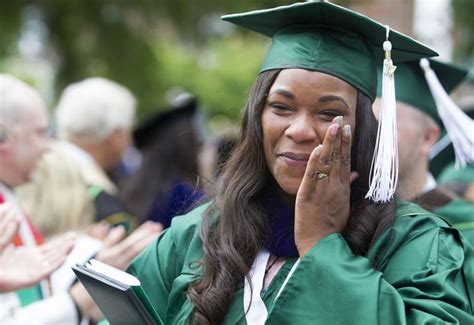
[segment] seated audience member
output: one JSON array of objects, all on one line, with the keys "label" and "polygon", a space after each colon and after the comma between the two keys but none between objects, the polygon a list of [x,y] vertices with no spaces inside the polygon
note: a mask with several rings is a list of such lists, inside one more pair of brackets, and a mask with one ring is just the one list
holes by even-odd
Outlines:
[{"label": "seated audience member", "polygon": [[[33,88],[13,77],[5,74],[0,74],[0,125],[2,136],[0,143],[0,203],[9,202],[20,212],[20,209],[13,188],[30,180],[32,170],[37,161],[48,148],[48,140],[47,136],[48,120],[46,107],[39,95]],[[68,292],[55,295],[51,295],[47,278],[43,280],[33,286],[14,292],[0,294],[0,323],[4,324],[27,323],[53,324],[58,323],[69,323],[73,324],[78,322],[76,302]],[[24,213],[20,213],[21,219],[18,232],[13,239],[13,244],[18,247],[32,247],[43,244],[41,236]]]},{"label": "seated audience member", "polygon": [[136,99],[128,89],[110,80],[102,78],[90,78],[73,84],[65,88],[61,95],[55,111],[57,134],[59,138],[66,141],[64,147],[75,160],[82,164],[83,175],[88,186],[88,195],[94,200],[96,218],[100,220],[106,218],[110,218],[112,224],[120,223],[125,224],[128,231],[132,230],[136,223],[135,218],[129,215],[118,198],[118,192],[116,186],[107,176],[107,172],[119,164],[124,152],[129,145],[136,106]]},{"label": "seated audience member", "polygon": [[[399,178],[399,194],[401,198],[417,202],[423,207],[443,217],[451,223],[453,227],[459,228],[469,241],[474,244],[474,230],[473,217],[474,205],[461,197],[445,186],[438,185],[429,170],[431,148],[438,140],[441,126],[446,126],[448,135],[459,141],[459,134],[451,134],[454,130],[447,128],[446,123],[450,123],[442,113],[428,84],[419,61],[398,65],[395,80],[397,100],[397,118],[399,158],[400,169]],[[465,79],[467,71],[454,65],[430,60],[430,68],[435,72],[446,92],[450,92]],[[460,115],[458,119],[474,128],[474,122],[456,106],[450,106],[457,112],[449,112],[450,118]],[[474,159],[474,138],[469,139],[469,132],[465,132],[466,142],[472,149],[465,149],[468,163],[472,163]],[[376,100],[374,107],[375,112],[379,110],[380,101]],[[381,82],[377,90],[381,95]]]},{"label": "seated audience member", "polygon": [[75,159],[70,153],[66,143],[59,141],[53,141],[49,151],[43,155],[34,169],[32,181],[17,188],[18,197],[27,214],[29,214],[34,224],[41,232],[46,239],[68,231],[79,231],[84,232],[92,225],[97,222],[103,221],[112,226],[122,225],[127,228],[135,228],[137,223],[130,215],[124,213],[121,209],[112,210],[113,206],[107,204],[105,193],[89,183],[90,177],[87,173],[89,169]]},{"label": "seated audience member", "polygon": [[138,126],[133,133],[135,145],[142,152],[142,164],[128,179],[124,181],[121,195],[128,211],[145,220],[151,220],[159,222],[166,228],[170,225],[171,220],[174,216],[187,212],[202,195],[201,191],[197,188],[198,170],[198,164],[197,159],[202,141],[202,137],[199,125],[198,103],[194,97],[184,94],[172,107],[151,117]]},{"label": "seated audience member", "polygon": [[[24,255],[34,253],[46,254],[48,260],[53,255],[50,267],[57,265],[72,245],[70,239],[60,239],[61,249],[56,242],[42,246],[43,238],[20,207],[14,188],[31,180],[31,173],[38,160],[48,149],[50,141],[47,136],[48,122],[47,110],[43,101],[35,89],[10,75],[0,74],[0,204],[6,202],[12,205],[20,217],[19,228],[12,241],[13,245]],[[33,283],[29,287],[12,292],[0,293],[0,321],[1,325],[20,324],[78,324],[82,316],[100,319],[101,313],[82,285],[78,283],[66,291],[51,293],[49,278],[40,277],[41,281]],[[104,240],[104,248],[96,254],[99,259],[114,266],[124,269],[141,250],[160,233],[161,227],[155,224],[145,224],[123,241],[124,231],[119,229],[109,233]],[[10,263],[12,256],[9,250],[6,257]],[[39,246],[39,251],[33,248]],[[20,283],[25,283],[23,278]],[[31,268],[35,267],[33,262]]]}]

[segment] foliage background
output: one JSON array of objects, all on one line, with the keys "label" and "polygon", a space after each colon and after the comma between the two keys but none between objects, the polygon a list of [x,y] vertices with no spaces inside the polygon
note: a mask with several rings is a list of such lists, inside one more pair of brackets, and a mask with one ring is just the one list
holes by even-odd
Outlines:
[{"label": "foliage background", "polygon": [[[215,118],[224,117],[232,122],[236,121],[269,41],[262,37],[236,29],[218,19],[221,14],[237,12],[292,3],[294,1],[272,0],[241,0],[237,1],[205,0],[194,1],[184,0],[49,0],[37,1],[18,0],[0,2],[0,70],[13,73],[35,84],[43,93],[48,100],[50,107],[54,107],[61,90],[70,83],[92,76],[101,76],[115,80],[131,89],[137,95],[140,105],[138,113],[140,119],[166,106],[168,91],[174,87],[180,87],[197,95],[208,115]],[[474,11],[474,0],[451,0],[458,32],[457,38],[460,45],[455,53],[457,60],[463,62],[472,56],[474,40],[474,21],[471,16]],[[344,5],[371,0],[341,0],[336,2]]]}]

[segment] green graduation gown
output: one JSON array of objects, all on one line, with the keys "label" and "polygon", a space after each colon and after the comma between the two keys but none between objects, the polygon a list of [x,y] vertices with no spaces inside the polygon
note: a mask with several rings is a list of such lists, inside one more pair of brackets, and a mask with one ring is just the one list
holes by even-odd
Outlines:
[{"label": "green graduation gown", "polygon": [[467,183],[474,182],[474,164],[469,164],[464,167],[460,168],[455,167],[454,162],[446,167],[438,177],[437,180],[440,184],[457,183],[455,182],[463,183]]},{"label": "green graduation gown", "polygon": [[[474,324],[472,300],[474,295],[468,288],[472,288],[473,275],[464,268],[464,262],[473,251],[466,249],[456,229],[451,228],[442,220],[412,203],[400,203],[394,227],[382,234],[374,244],[366,257],[354,255],[343,237],[339,234],[332,234],[324,238],[305,255],[277,299],[274,299],[296,259],[288,259],[262,296],[268,311],[267,324],[438,324],[442,323],[465,324]],[[186,296],[187,286],[202,274],[194,262],[198,261],[203,254],[199,232],[201,216],[208,205],[204,205],[184,216],[173,219],[172,225],[132,263],[128,271],[139,278],[145,291],[165,324],[188,324],[193,308]],[[243,279],[242,285],[237,289],[223,324],[245,324],[243,304]],[[377,257],[380,262],[380,270],[374,270],[370,263]]]},{"label": "green graduation gown", "polygon": [[444,205],[433,210],[433,214],[434,213],[446,219],[453,227],[458,229],[468,240],[474,248],[474,204],[466,200],[462,199],[455,199]]}]

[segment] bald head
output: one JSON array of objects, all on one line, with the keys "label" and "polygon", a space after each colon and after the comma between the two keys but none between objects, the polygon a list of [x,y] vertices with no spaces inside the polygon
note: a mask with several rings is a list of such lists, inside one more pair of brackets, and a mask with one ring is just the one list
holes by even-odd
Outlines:
[{"label": "bald head", "polygon": [[[429,160],[429,155],[431,148],[438,139],[440,131],[439,127],[431,117],[413,106],[403,102],[397,101],[396,105],[397,115],[397,132],[399,163],[399,194],[402,198],[410,200],[419,195],[425,183]],[[377,120],[380,112],[380,98],[377,98],[372,107]]]},{"label": "bald head", "polygon": [[12,187],[18,186],[28,181],[35,164],[48,147],[48,140],[47,136],[48,120],[46,108],[44,103],[37,91],[30,86],[10,75],[4,74],[0,74],[0,127],[4,130],[6,134],[0,142],[0,181]]}]

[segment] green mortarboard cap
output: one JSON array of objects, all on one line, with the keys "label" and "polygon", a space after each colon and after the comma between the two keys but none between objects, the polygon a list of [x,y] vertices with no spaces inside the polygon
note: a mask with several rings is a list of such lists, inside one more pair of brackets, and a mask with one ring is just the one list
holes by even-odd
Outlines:
[{"label": "green mortarboard cap", "polygon": [[[420,66],[419,60],[398,64],[395,74],[395,80],[396,98],[397,100],[411,105],[432,117],[437,123],[442,124],[434,99],[426,80],[423,69]],[[449,93],[461,83],[466,78],[468,71],[460,67],[453,64],[444,63],[434,60],[430,60],[430,66],[434,71],[444,89]],[[378,78],[378,84],[377,95],[381,97],[381,78]],[[381,73],[382,65],[378,66],[379,73]]]},{"label": "green mortarboard cap", "polygon": [[[284,68],[299,68],[323,72],[339,78],[349,83],[367,95],[371,100],[375,100],[377,85],[376,65],[383,62],[385,55],[382,47],[386,37],[386,27],[373,19],[332,3],[319,1],[309,1],[263,10],[258,10],[239,14],[225,15],[222,19],[251,30],[272,37],[272,44],[260,71]],[[391,29],[388,38],[392,45],[391,58],[395,63],[419,59],[425,57],[437,56],[436,52],[413,39]]]}]

